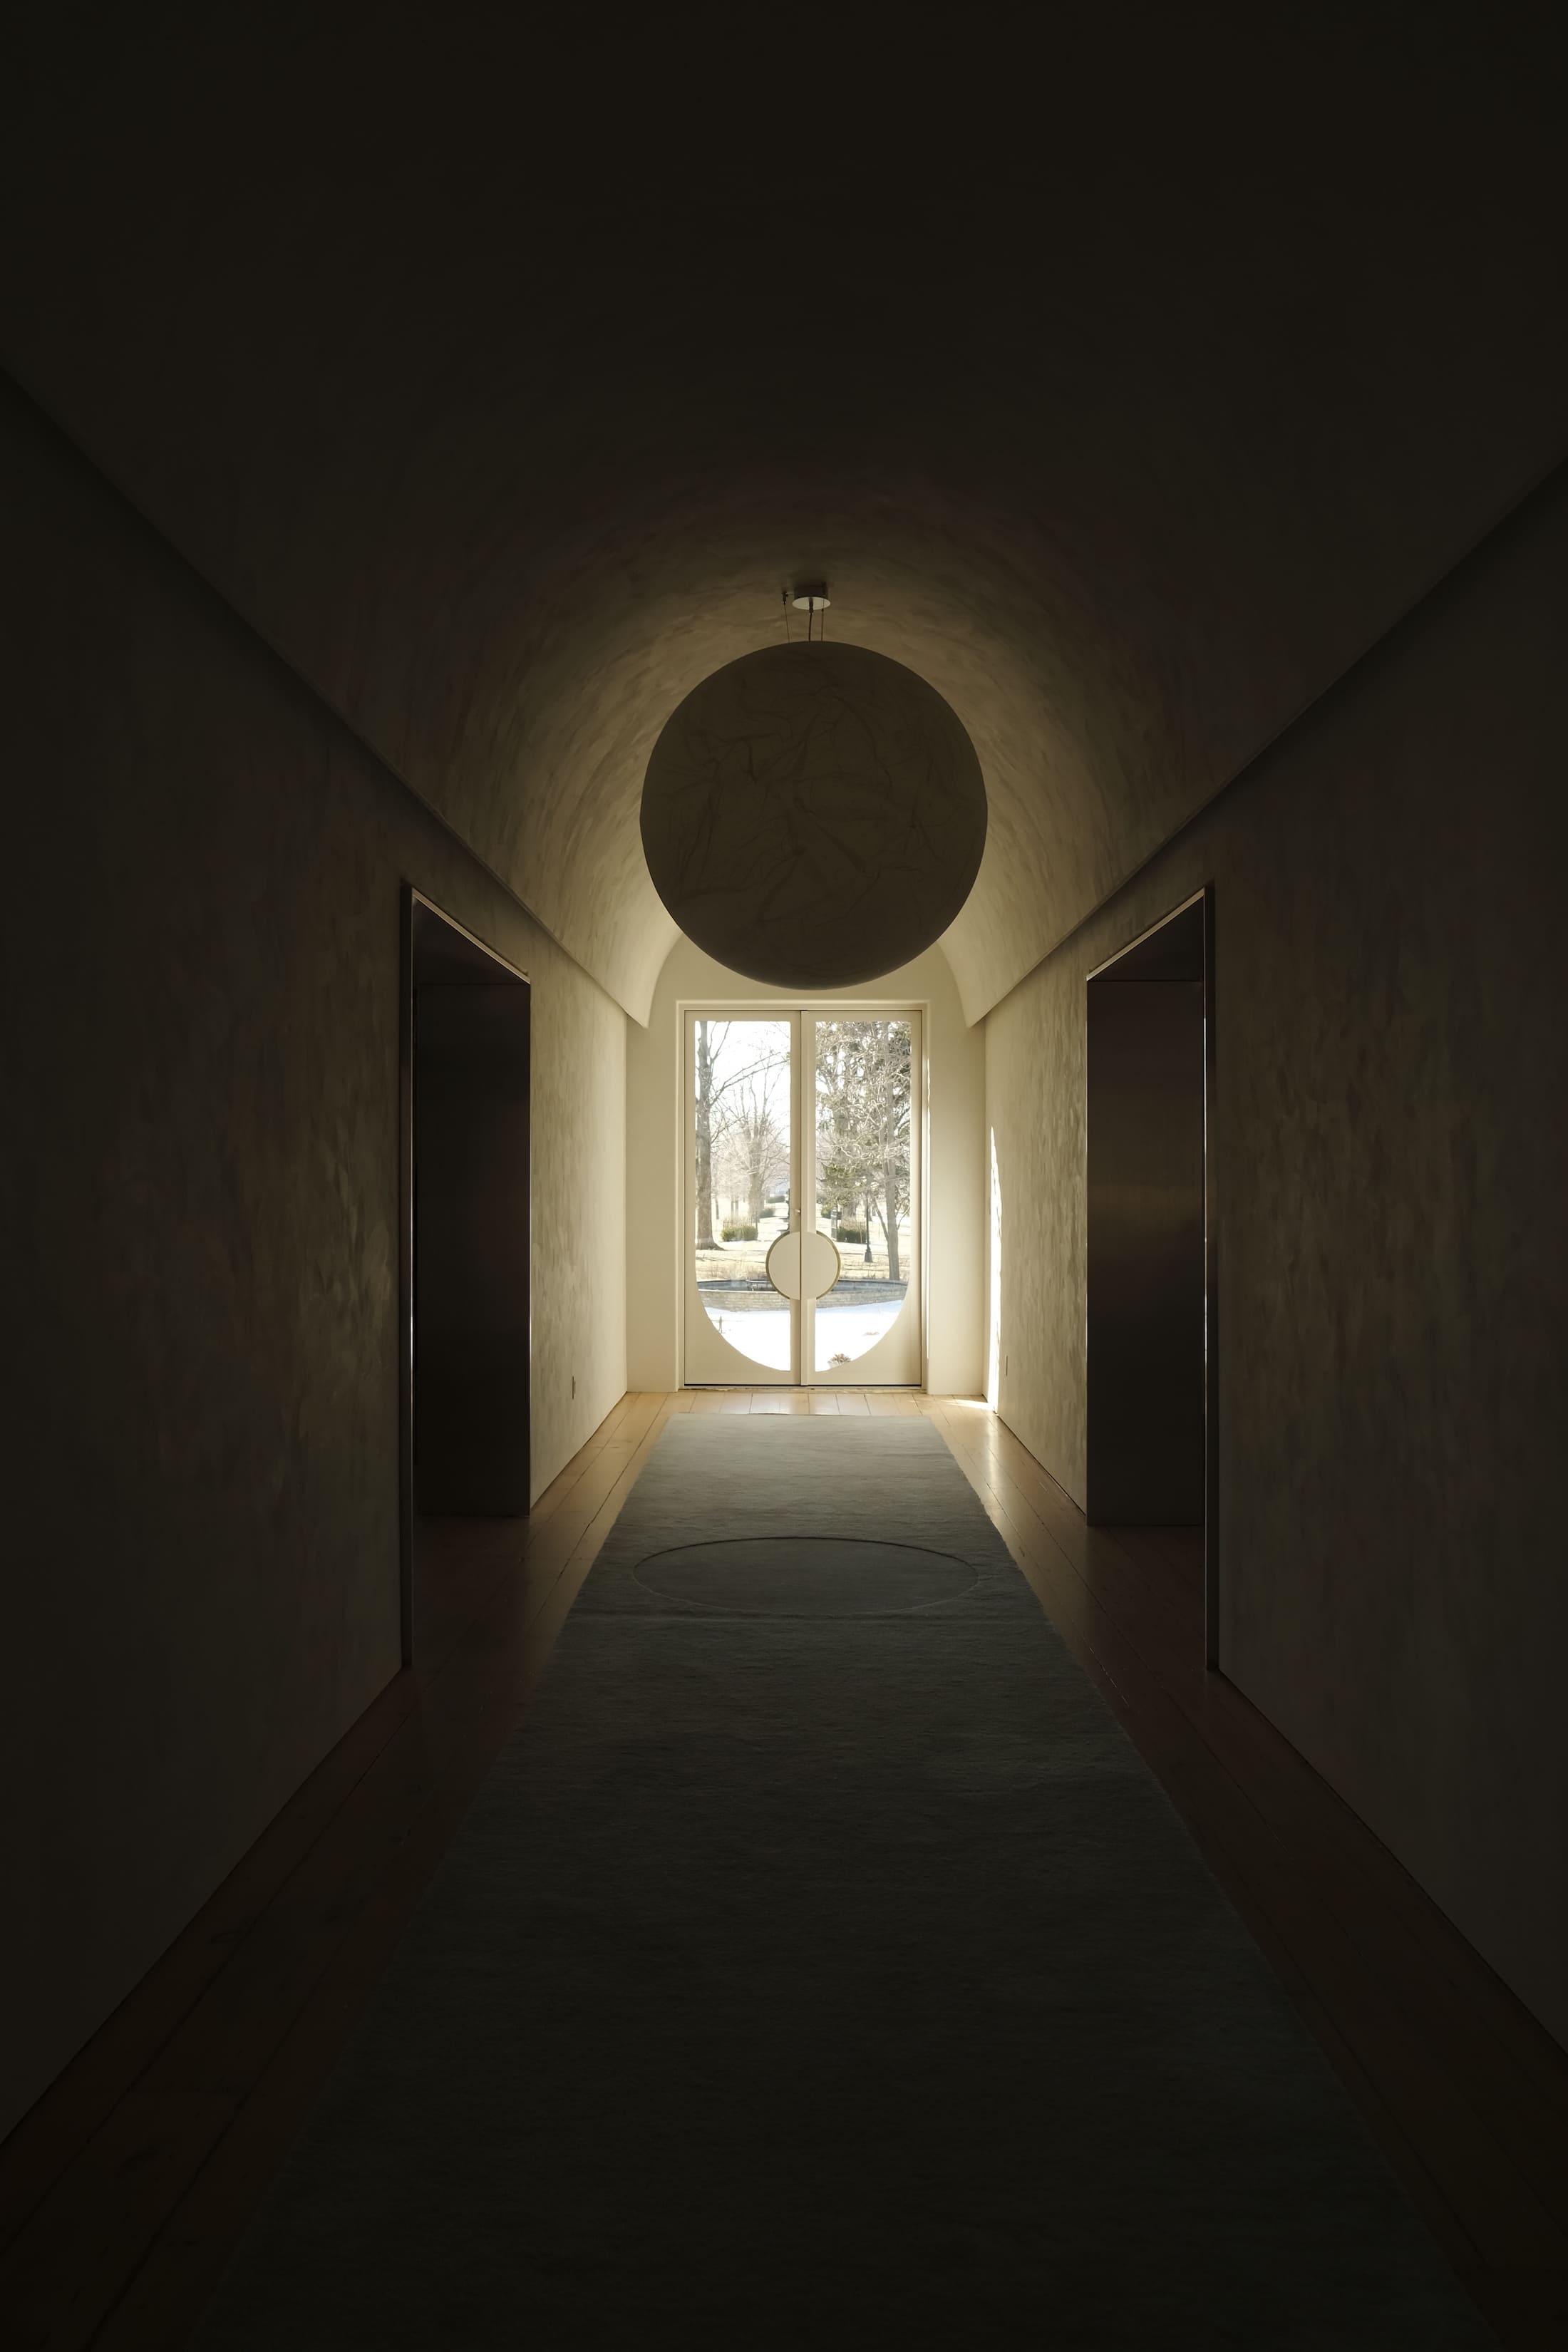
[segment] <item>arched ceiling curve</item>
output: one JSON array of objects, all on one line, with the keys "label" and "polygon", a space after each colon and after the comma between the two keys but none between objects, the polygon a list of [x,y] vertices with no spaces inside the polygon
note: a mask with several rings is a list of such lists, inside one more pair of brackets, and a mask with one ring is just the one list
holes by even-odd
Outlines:
[{"label": "arched ceiling curve", "polygon": [[809,72],[792,72],[779,29],[742,38],[733,15],[590,25],[543,52],[531,11],[321,10],[215,10],[40,16],[9,149],[21,207],[0,282],[0,343],[22,383],[633,1013],[643,1018],[674,929],[648,884],[637,819],[647,754],[671,708],[712,668],[781,634],[781,587],[802,574],[830,581],[829,629],[909,664],[948,698],[981,753],[992,820],[980,880],[944,941],[971,1018],[985,1011],[1431,583],[1560,452],[1568,375],[1555,119],[1563,84],[1552,17],[1532,9],[1436,13],[1418,58],[1398,12],[1121,13],[1063,31],[1027,75],[1024,14],[908,35],[891,63],[841,25]]}]

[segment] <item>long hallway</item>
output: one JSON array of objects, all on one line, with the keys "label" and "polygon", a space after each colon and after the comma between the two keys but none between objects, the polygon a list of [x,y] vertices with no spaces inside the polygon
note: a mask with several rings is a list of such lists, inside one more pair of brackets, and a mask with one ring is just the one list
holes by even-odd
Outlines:
[{"label": "long hallway", "polygon": [[1229,1684],[1202,1668],[1201,1576],[1192,1531],[1096,1531],[992,1413],[974,1400],[877,1391],[773,1390],[627,1395],[522,1524],[431,1524],[421,1529],[415,1663],[325,1762],[168,1956],[101,2031],[5,2147],[4,2300],[25,2316],[26,2340],[61,2346],[173,2346],[184,2341],[367,2002],[469,1802],[526,1705],[571,1607],[671,1419],[781,1414],[918,1421],[943,1440],[1045,1612],[1162,1783],[1453,2268],[1506,2345],[1545,2347],[1561,2339],[1568,2146],[1568,2063],[1383,1849]]},{"label": "long hallway", "polygon": [[[7,1703],[0,1709],[0,2340],[175,2351],[378,2326],[347,2252],[385,2286],[366,2210],[334,2201],[407,2137],[353,2054],[387,2037],[444,2095],[409,1968],[441,1975],[444,1884],[473,1888],[473,1843],[525,1754],[551,1788],[613,1748],[617,1700],[675,1654],[725,1560],[710,1545],[827,1540],[821,1525],[756,1527],[725,1465],[822,1465],[774,1518],[859,1507],[834,1475],[871,1462],[893,1556],[753,1561],[761,1604],[711,1612],[760,1677],[783,1781],[814,1779],[787,1710],[784,1665],[843,1643],[847,1780],[825,1848],[840,1884],[881,1883],[856,1822],[885,1819],[888,1906],[862,1922],[908,2034],[954,2063],[929,2132],[871,2012],[846,2147],[901,2116],[894,2161],[866,2156],[865,2243],[900,2276],[885,2312],[952,2317],[966,2262],[992,2315],[1041,2300],[1063,2224],[1106,2275],[1058,2317],[1068,2352],[1214,2327],[1246,2352],[1339,2352],[1352,2243],[1374,2249],[1355,2322],[1394,2342],[1463,2330],[1466,2295],[1512,2352],[1568,2346],[1568,1651],[1559,1458],[1568,1422],[1568,14],[1534,0],[1408,9],[847,13],[825,48],[734,13],[223,7],[33,10],[0,84]],[[567,1977],[551,1978],[565,1897],[496,1953],[538,2011],[562,2138],[549,2242],[520,2242],[549,2285],[552,2245],[584,2247],[603,2168],[621,2161],[615,2084],[571,2115],[572,2054],[603,2040]],[[1118,2078],[1117,2035],[1016,1868],[1069,1818],[1137,1822],[1105,1972],[1106,2011],[1147,2026],[1148,2067]],[[777,1817],[796,1901],[772,1906],[739,1825],[746,1790],[693,1769],[681,1785],[740,1857],[703,1897],[793,1961],[777,2009],[809,2045],[811,1874]],[[660,2198],[685,2174],[758,2248],[758,2287],[833,2234],[782,2171],[767,2212],[702,2172],[727,2129],[702,2079]],[[444,2127],[453,2206],[427,2269],[498,2243],[468,2136],[494,2133],[481,2052],[466,2044]],[[335,2213],[344,2262],[279,2252],[270,2310],[229,2268],[269,2199]],[[689,1871],[673,1808],[645,1822],[636,1791],[584,1843],[634,1842],[608,1874],[605,1947],[634,1946],[642,1846]],[[981,2212],[960,2147],[1010,2049],[1007,2221]],[[684,1987],[641,2039],[606,1981],[645,2117],[679,2107],[664,2029],[700,2023]],[[1122,2231],[1169,2200],[1126,2168],[1191,2179],[1188,2240],[1153,2254],[1157,2294]],[[810,2151],[834,2138],[805,2060],[752,2103]],[[964,1879],[962,1756],[1017,1741]],[[673,1718],[668,1758],[746,1748],[721,1688]],[[1257,2040],[1256,2100],[1190,1950],[1216,1949]],[[981,2011],[942,2001],[966,1915],[998,1958]],[[647,2333],[635,2304],[557,2300],[555,2335]],[[1306,2186],[1280,2195],[1261,2118],[1290,2108]],[[679,2258],[686,2221],[630,2215],[645,2278]],[[1357,2115],[1408,2202],[1380,2241]],[[539,1821],[506,1832],[542,1890],[571,1876]],[[1409,2302],[1412,2210],[1447,2266]],[[952,1539],[931,1559],[912,1510],[929,1487]],[[906,1811],[878,1812],[941,1717]],[[1276,2226],[1276,2310],[1246,2277]],[[1121,2141],[1086,2086],[1120,2080]],[[1347,2222],[1310,2181],[1360,2181]]]}]

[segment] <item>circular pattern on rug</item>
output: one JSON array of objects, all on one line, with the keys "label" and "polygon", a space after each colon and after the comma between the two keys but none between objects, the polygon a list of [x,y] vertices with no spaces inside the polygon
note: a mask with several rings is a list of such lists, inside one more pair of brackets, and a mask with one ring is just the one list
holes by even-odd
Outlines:
[{"label": "circular pattern on rug", "polygon": [[730,970],[773,985],[823,990],[881,977],[928,948],[959,914],[977,875],[986,835],[987,801],[978,759],[963,726],[944,698],[906,666],[861,646],[817,644],[769,646],[724,666],[690,692],[666,723],[650,757],[641,800],[642,841],[656,890],[685,934]]},{"label": "circular pattern on rug", "polygon": [[724,1539],[674,1548],[645,1558],[633,1571],[637,1581],[651,1593],[731,1614],[801,1617],[879,1616],[927,1609],[959,1598],[973,1590],[979,1571],[950,1555],[915,1547],[856,1538],[778,1537]]}]

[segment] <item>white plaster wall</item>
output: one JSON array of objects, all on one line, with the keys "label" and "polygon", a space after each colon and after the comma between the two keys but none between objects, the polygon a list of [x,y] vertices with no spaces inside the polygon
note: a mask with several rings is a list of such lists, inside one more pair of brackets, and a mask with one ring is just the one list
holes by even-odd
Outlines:
[{"label": "white plaster wall", "polygon": [[531,1486],[535,1501],[626,1391],[625,1218],[627,1017],[562,949],[534,931],[531,1139],[532,1191],[531,1301]]},{"label": "white plaster wall", "polygon": [[885,978],[820,999],[784,999],[777,990],[731,972],[681,938],[661,969],[647,1028],[629,1024],[626,1060],[626,1340],[629,1386],[643,1391],[672,1388],[678,1381],[683,1235],[679,1197],[684,1120],[678,1008],[682,1002],[710,1000],[784,1003],[901,1000],[926,1006],[929,1129],[928,1385],[934,1393],[973,1395],[981,1391],[984,1331],[984,1054],[982,1030],[965,1024],[951,969],[940,945]]},{"label": "white plaster wall", "polygon": [[625,1013],[82,462],[16,400],[0,394],[0,472],[11,559],[0,592],[13,665],[0,709],[0,769],[12,781],[0,1097],[22,1146],[0,1157],[8,1344],[20,1374],[0,1438],[9,1520],[0,1580],[13,1669],[0,1721],[0,1775],[28,1799],[0,1823],[0,2009],[19,2029],[0,2040],[0,2133],[6,2129],[132,1986],[399,1667],[398,1327],[400,885],[411,880],[532,980],[533,1480],[544,1486],[624,1391]]},{"label": "white plaster wall", "polygon": [[987,1016],[988,1107],[1001,1188],[999,1413],[1080,1503],[1086,1453],[1085,982],[1088,972],[1207,882],[1215,885],[1221,1666],[1342,1794],[1547,2025],[1568,2040],[1568,1876],[1560,1864],[1568,1800],[1568,1734],[1559,1682],[1568,1622],[1561,1518],[1568,1243],[1563,1211],[1568,1121],[1568,1027],[1563,1017],[1561,877],[1568,866],[1563,646],[1568,625],[1568,483],[1559,478],[1246,778]]}]

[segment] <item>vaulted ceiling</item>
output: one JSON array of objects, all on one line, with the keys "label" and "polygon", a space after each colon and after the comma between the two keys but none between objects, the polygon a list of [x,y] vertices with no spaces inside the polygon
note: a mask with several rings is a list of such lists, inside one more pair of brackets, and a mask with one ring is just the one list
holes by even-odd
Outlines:
[{"label": "vaulted ceiling", "polygon": [[830,582],[829,629],[910,665],[949,698],[980,751],[992,820],[980,880],[945,941],[971,1018],[988,1008],[1408,605],[1561,454],[1567,412],[1560,13],[1527,8],[847,12],[613,11],[549,34],[532,9],[255,6],[37,11],[5,130],[15,184],[0,290],[0,350],[17,378],[186,555],[639,1018],[673,933],[643,863],[637,811],[648,751],[671,708],[716,666],[781,635],[781,588],[805,574]]}]

